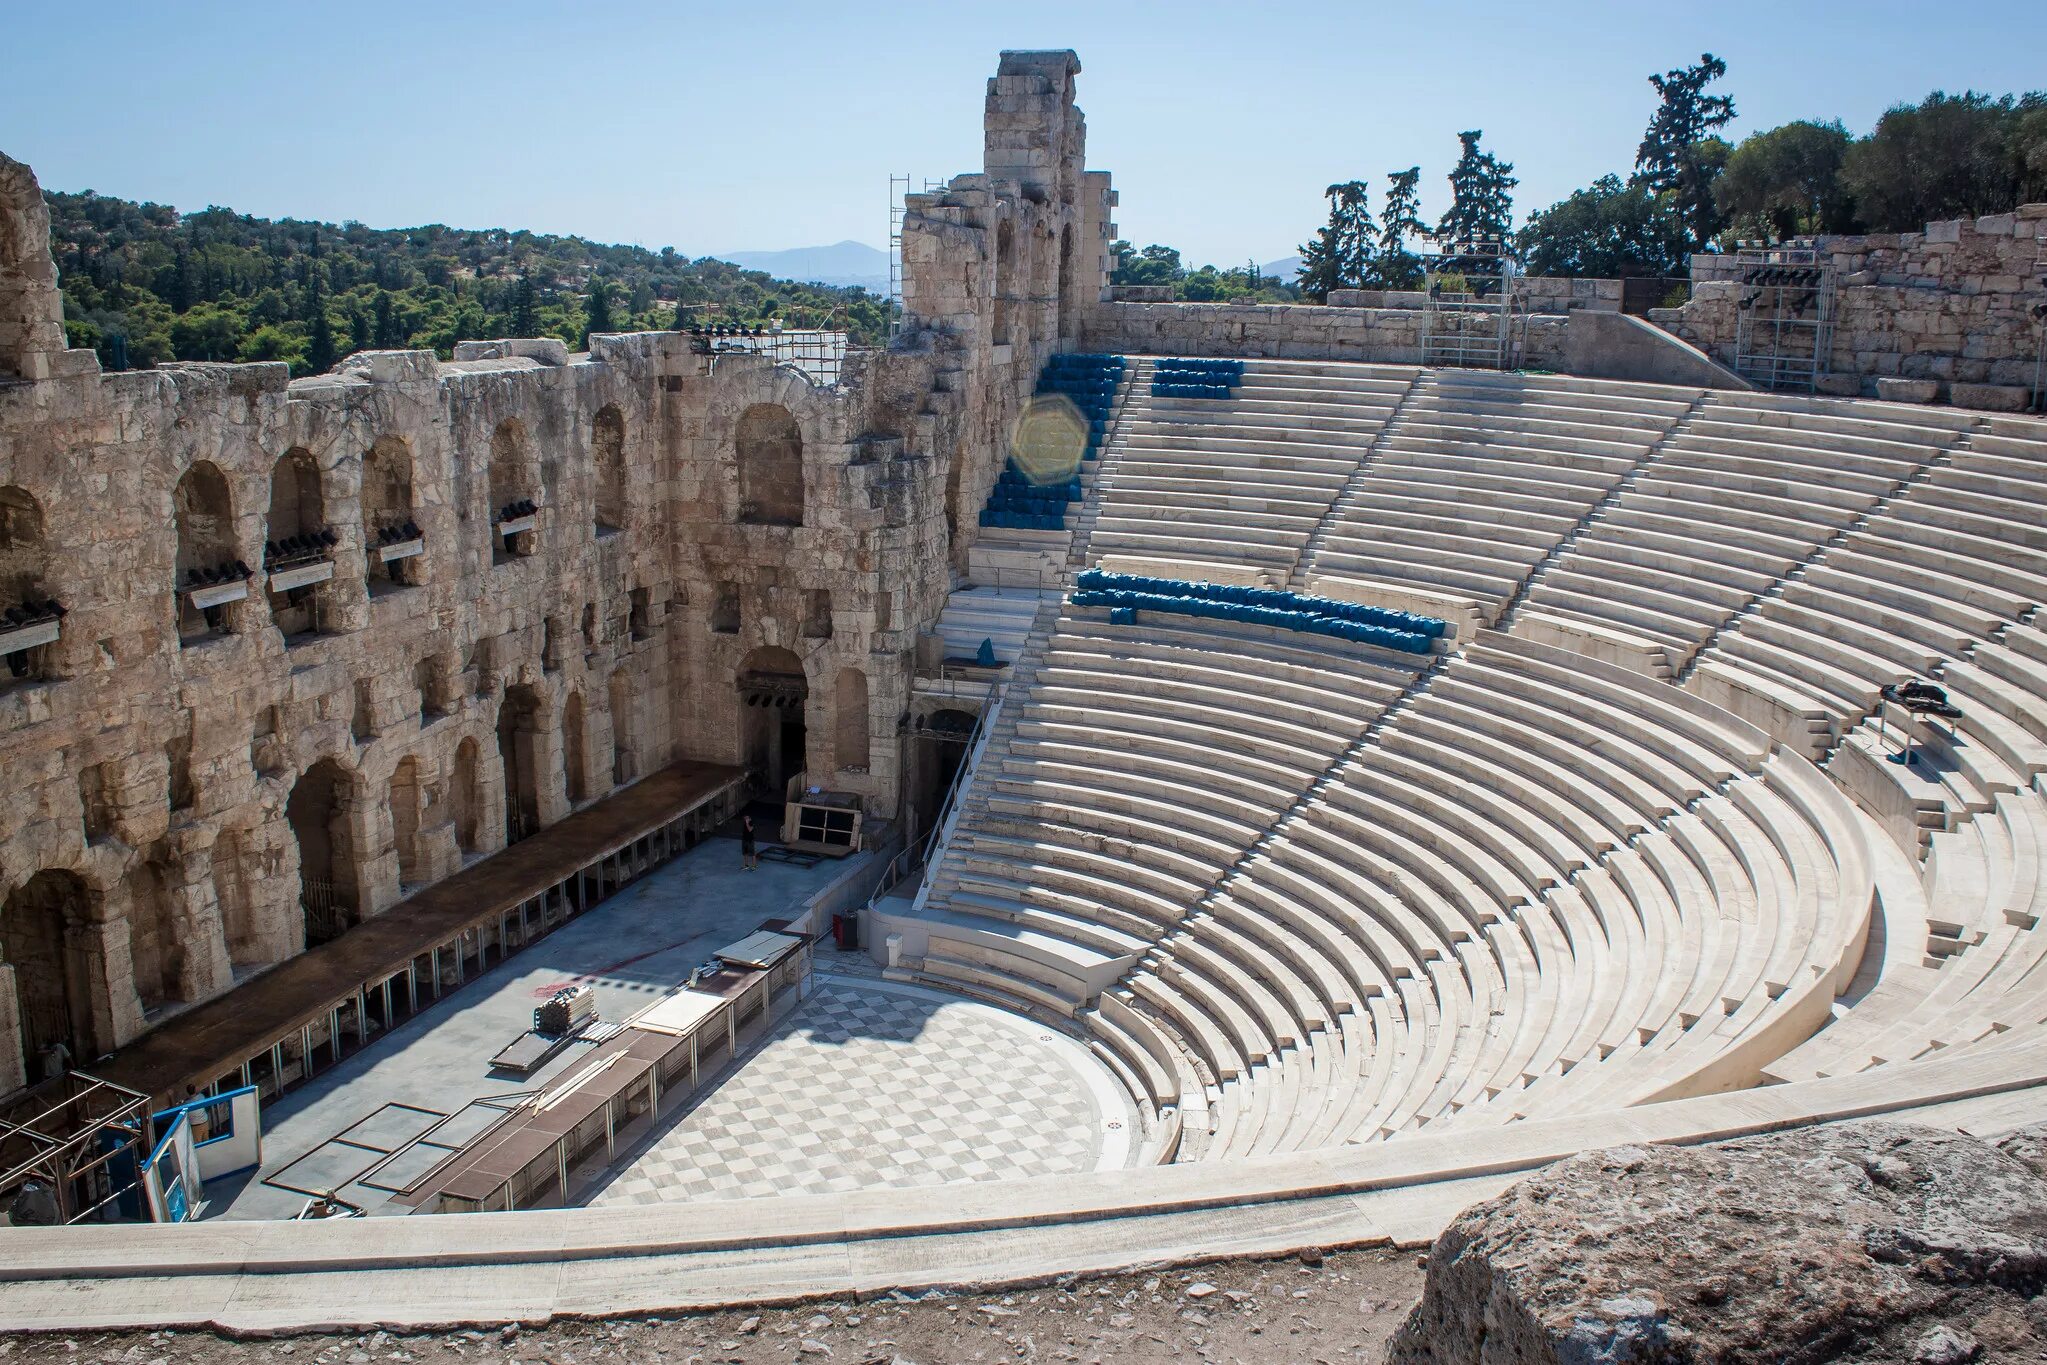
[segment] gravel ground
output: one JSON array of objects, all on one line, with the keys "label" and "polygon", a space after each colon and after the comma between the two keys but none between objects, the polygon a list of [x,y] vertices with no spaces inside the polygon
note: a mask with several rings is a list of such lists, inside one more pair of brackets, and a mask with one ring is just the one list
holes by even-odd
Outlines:
[{"label": "gravel ground", "polygon": [[1378,1251],[1355,1251],[1267,1261],[1229,1262],[1067,1282],[1001,1294],[885,1298],[871,1302],[826,1301],[789,1308],[554,1324],[542,1329],[319,1335],[245,1341],[186,1331],[20,1335],[0,1340],[0,1359],[11,1365],[142,1365],[287,1360],[299,1365],[371,1365],[376,1362],[590,1365],[746,1365],[794,1361],[801,1365],[949,1365],[953,1362],[1086,1362],[1092,1365],[1146,1365],[1171,1361],[1343,1363],[1381,1360],[1387,1340],[1420,1294],[1423,1275],[1418,1256]]}]

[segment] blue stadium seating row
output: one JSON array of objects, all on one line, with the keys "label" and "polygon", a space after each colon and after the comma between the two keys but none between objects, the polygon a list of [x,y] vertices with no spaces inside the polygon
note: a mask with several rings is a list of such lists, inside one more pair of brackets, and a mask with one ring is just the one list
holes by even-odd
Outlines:
[{"label": "blue stadium seating row", "polygon": [[1228,398],[1243,377],[1243,361],[1228,359],[1165,359],[1155,362],[1151,393],[1156,397],[1203,398]]},{"label": "blue stadium seating row", "polygon": [[1447,623],[1440,619],[1387,608],[1276,589],[1118,573],[1097,568],[1085,570],[1076,580],[1081,589],[1131,592],[1205,600],[1289,612],[1332,617],[1437,639],[1447,632]]},{"label": "blue stadium seating row", "polygon": [[1110,608],[1113,617],[1119,610],[1134,613],[1140,609],[1263,625],[1357,641],[1410,654],[1430,654],[1433,642],[1431,636],[1325,615],[1192,597],[1108,589],[1081,589],[1068,598],[1074,606],[1102,606]]},{"label": "blue stadium seating row", "polygon": [[[1120,355],[1056,355],[1047,360],[1036,387],[1038,395],[1056,395],[1070,401],[1089,424],[1082,459],[1096,459],[1107,434],[1108,420],[1128,362]],[[1066,505],[1083,497],[1079,478],[1051,484],[1017,466],[1013,457],[1007,463],[978,519],[982,527],[1042,530],[1062,530]]]}]

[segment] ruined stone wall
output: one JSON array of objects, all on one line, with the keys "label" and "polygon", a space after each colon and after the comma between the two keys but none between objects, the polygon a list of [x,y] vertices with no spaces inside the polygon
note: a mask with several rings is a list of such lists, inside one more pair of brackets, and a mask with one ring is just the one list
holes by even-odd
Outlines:
[{"label": "ruined stone wall", "polygon": [[[877,822],[897,814],[916,638],[940,613],[1043,357],[1075,340],[1082,306],[1101,298],[1109,228],[1107,176],[1085,173],[1073,53],[1005,53],[987,98],[987,168],[913,200],[905,235],[907,324],[889,352],[853,352],[832,388],[761,356],[701,356],[677,333],[593,337],[587,355],[548,339],[464,343],[448,363],[427,352],[359,353],[330,375],[291,381],[283,365],[183,365],[101,376],[90,352],[65,351],[41,194],[26,166],[0,158],[0,597],[0,610],[56,599],[65,609],[54,640],[7,654],[0,696],[0,1094],[32,1078],[38,1044],[61,1035],[81,1062],[358,920],[393,911],[413,891],[679,758],[773,767],[766,776],[858,793]],[[331,544],[300,543],[269,578],[265,543],[325,531]],[[747,697],[763,688],[792,702],[771,718]]]},{"label": "ruined stone wall", "polygon": [[[2023,389],[2033,385],[2044,333],[2033,309],[2047,301],[2042,275],[2047,269],[2047,204],[2032,204],[2006,214],[1928,224],[1922,233],[1819,237],[1815,244],[1840,271],[1831,367],[1843,393],[1875,393],[1878,378],[1933,381],[1934,395],[1950,396],[1953,385],[1988,385]],[[1692,258],[1693,296],[1682,308],[1651,311],[1651,319],[1730,366],[1734,361],[1742,286],[1733,259],[1702,253]]]},{"label": "ruined stone wall", "polygon": [[981,508],[1006,456],[1010,432],[1047,356],[1081,344],[1084,317],[1105,291],[1112,191],[1106,173],[1084,171],[1085,125],[1072,97],[1080,62],[1070,51],[1005,53],[986,96],[986,172],[955,177],[940,189],[907,197],[903,239],[905,336],[938,355],[938,388],[961,401],[936,408],[959,427],[960,460],[949,470],[945,498],[952,566],[963,572]]}]

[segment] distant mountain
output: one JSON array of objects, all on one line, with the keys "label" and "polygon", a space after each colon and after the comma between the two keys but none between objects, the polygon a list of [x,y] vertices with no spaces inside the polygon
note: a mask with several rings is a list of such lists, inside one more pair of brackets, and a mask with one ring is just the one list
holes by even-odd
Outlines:
[{"label": "distant mountain", "polygon": [[751,270],[763,271],[777,278],[843,287],[862,287],[878,294],[886,291],[888,272],[888,253],[850,239],[831,245],[772,251],[745,251],[718,253],[714,257]]},{"label": "distant mountain", "polygon": [[1276,277],[1288,284],[1293,283],[1302,262],[1299,255],[1292,255],[1260,266],[1261,274],[1267,277]]}]

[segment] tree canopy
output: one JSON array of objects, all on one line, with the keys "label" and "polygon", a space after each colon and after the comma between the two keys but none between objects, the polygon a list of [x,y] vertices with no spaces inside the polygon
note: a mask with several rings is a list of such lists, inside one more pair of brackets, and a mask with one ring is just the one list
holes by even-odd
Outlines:
[{"label": "tree canopy", "polygon": [[1512,191],[1520,182],[1511,174],[1515,166],[1479,149],[1482,129],[1458,133],[1462,151],[1448,175],[1453,200],[1436,228],[1436,237],[1453,241],[1507,236],[1512,222]]},{"label": "tree canopy", "polygon": [[713,259],[516,230],[458,230],[439,225],[380,231],[358,224],[263,219],[216,207],[193,213],[91,193],[48,193],[70,345],[95,347],[108,368],[141,367],[168,360],[284,360],[298,373],[318,373],[354,350],[418,347],[449,356],[456,341],[511,336],[556,336],[574,347],[594,331],[668,328],[682,306],[685,318],[758,325],[813,326],[835,320],[859,344],[879,344],[887,335],[889,303],[863,290],[793,283]]},{"label": "tree canopy", "polygon": [[1706,93],[1706,87],[1727,74],[1725,62],[1706,52],[1698,63],[1648,77],[1660,100],[1637,151],[1634,176],[1651,191],[1668,199],[1668,207],[1682,226],[1688,249],[1697,250],[1709,243],[1722,224],[1714,193],[1714,183],[1731,150],[1725,141],[1711,134],[1733,120],[1737,112],[1731,96]]},{"label": "tree canopy", "polygon": [[1744,239],[1768,236],[1780,239],[1808,233],[1848,231],[1854,226],[1854,205],[1839,177],[1852,139],[1838,120],[1827,123],[1797,121],[1747,137],[1729,156],[1714,189],[1715,201],[1735,237]]},{"label": "tree canopy", "polygon": [[1111,243],[1110,254],[1113,265],[1110,282],[1116,285],[1176,285],[1178,298],[1188,301],[1223,301],[1243,297],[1288,301],[1297,295],[1286,281],[1265,275],[1254,261],[1240,267],[1220,267],[1210,264],[1189,271],[1183,264],[1179,250],[1155,243],[1140,250],[1131,242],[1119,239]]}]

